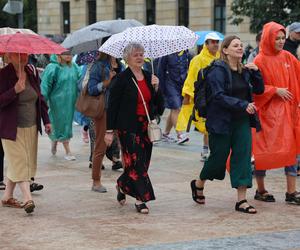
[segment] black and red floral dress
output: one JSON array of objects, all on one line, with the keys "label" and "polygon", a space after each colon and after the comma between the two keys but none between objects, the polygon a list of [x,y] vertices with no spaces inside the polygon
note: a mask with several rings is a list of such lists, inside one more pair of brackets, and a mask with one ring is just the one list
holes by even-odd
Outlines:
[{"label": "black and red floral dress", "polygon": [[[138,94],[137,111],[137,129],[135,133],[122,130],[118,130],[118,134],[121,146],[123,161],[124,171],[117,181],[119,187],[124,193],[133,197],[140,201],[145,202],[155,199],[154,191],[148,174],[152,150],[152,142],[149,140],[147,132],[148,121],[146,115],[145,109],[140,94]],[[138,81],[139,88],[140,88],[148,108],[149,103],[151,98],[151,94],[145,80]]]}]

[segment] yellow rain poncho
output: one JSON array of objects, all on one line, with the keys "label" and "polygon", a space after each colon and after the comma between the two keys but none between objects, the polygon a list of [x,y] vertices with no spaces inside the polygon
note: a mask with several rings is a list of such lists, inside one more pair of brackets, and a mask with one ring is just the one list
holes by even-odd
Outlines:
[{"label": "yellow rain poncho", "polygon": [[[220,55],[218,51],[215,57],[210,53],[205,44],[202,50],[199,55],[196,56],[191,60],[188,72],[188,74],[183,86],[182,93],[183,96],[188,95],[190,96],[190,103],[186,105],[182,105],[181,110],[178,117],[176,128],[177,131],[185,131],[187,127],[188,121],[192,112],[194,104],[193,100],[194,94],[194,84],[198,77],[198,73],[201,69],[206,67],[214,60],[219,58]],[[193,122],[196,128],[202,133],[207,134],[205,126],[205,119],[201,118],[196,114],[197,122]]]}]

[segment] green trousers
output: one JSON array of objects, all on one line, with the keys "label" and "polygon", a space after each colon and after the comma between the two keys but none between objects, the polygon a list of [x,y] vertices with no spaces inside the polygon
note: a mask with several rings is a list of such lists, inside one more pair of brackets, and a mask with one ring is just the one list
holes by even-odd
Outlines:
[{"label": "green trousers", "polygon": [[205,163],[200,175],[200,180],[212,180],[217,179],[222,181],[225,177],[227,159],[231,151],[230,164],[230,173],[231,185],[234,189],[243,186],[250,188],[252,187],[251,153],[252,145],[251,130],[248,117],[239,120],[231,122],[231,132],[228,134],[219,134],[209,133],[209,139],[210,155],[208,159]]}]

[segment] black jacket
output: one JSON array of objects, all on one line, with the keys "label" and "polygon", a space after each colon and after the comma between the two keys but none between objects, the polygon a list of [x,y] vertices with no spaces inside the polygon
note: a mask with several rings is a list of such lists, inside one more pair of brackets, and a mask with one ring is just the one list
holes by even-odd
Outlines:
[{"label": "black jacket", "polygon": [[297,54],[297,48],[299,47],[300,43],[300,42],[289,40],[291,39],[287,38],[283,49],[289,51],[291,53],[298,59]]},{"label": "black jacket", "polygon": [[[237,110],[245,110],[250,102],[253,102],[252,97],[252,93],[258,94],[262,94],[264,91],[264,85],[262,77],[260,71],[256,71],[244,69],[242,73],[242,76],[249,85],[249,96],[248,101],[239,99],[231,96],[232,90],[232,79],[231,72],[228,65],[223,61],[219,60],[214,62],[214,67],[210,71],[207,76],[207,82],[211,92],[212,97],[211,101],[207,105],[207,114],[206,125],[207,131],[211,133],[224,134],[229,134],[230,132],[232,116],[232,111]],[[250,126],[255,128],[259,131],[261,128],[257,115],[250,115]]]},{"label": "black jacket", "polygon": [[[137,116],[136,112],[137,110],[138,90],[132,79],[133,77],[137,81],[134,75],[128,66],[126,70],[115,76],[111,83],[109,90],[109,95],[107,113],[107,130],[125,130],[129,132],[136,132],[137,126]],[[144,76],[151,93],[151,100],[149,104],[149,109],[150,120],[154,119],[158,115],[162,115],[164,108],[164,102],[163,97],[160,91],[155,92],[155,91],[151,83],[151,75],[148,71],[143,71]]]}]

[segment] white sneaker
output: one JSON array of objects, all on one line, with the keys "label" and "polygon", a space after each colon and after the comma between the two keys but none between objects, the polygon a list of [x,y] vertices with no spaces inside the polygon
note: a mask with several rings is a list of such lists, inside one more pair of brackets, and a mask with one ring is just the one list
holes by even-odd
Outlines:
[{"label": "white sneaker", "polygon": [[65,155],[65,158],[64,156],[65,160],[70,161],[75,161],[76,159],[76,157],[74,155],[69,154]]},{"label": "white sneaker", "polygon": [[176,139],[168,134],[163,134],[162,136],[162,140],[163,142],[172,143],[176,142]]},{"label": "white sneaker", "polygon": [[184,134],[179,134],[177,137],[177,144],[184,144],[184,143],[189,141],[189,136],[188,138],[187,134],[183,133]]},{"label": "white sneaker", "polygon": [[89,143],[89,136],[87,131],[85,131],[82,127],[81,129],[81,133],[83,142],[85,143]]}]

